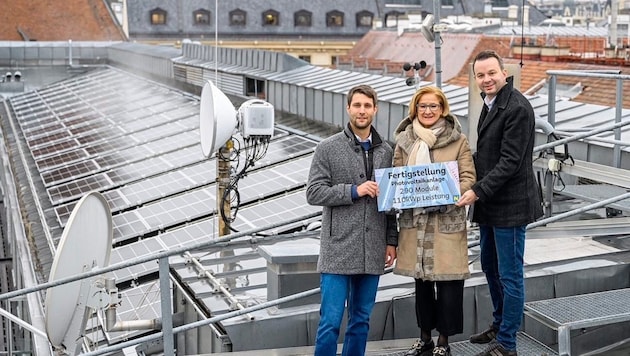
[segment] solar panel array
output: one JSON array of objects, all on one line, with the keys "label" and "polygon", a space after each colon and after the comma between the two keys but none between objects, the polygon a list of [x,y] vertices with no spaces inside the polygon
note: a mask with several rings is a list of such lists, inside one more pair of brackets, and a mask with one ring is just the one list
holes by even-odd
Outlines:
[{"label": "solar panel array", "polygon": [[[203,157],[199,142],[199,97],[111,68],[101,68],[52,84],[39,90],[12,97],[9,102],[31,160],[39,175],[36,195],[48,209],[44,212],[48,221],[56,221],[58,226],[50,226],[57,243],[75,205],[82,196],[91,191],[99,191],[106,199],[112,212],[114,243],[110,263],[113,264],[214,238],[218,235],[216,159]],[[239,183],[241,203],[232,228],[240,231],[311,215],[321,209],[307,205],[304,191],[312,154],[317,142],[288,130],[276,129],[265,157],[255,165]],[[217,270],[218,277],[228,276],[240,286],[236,291],[255,294],[263,300],[266,280],[265,263],[253,247],[223,250],[219,253],[231,255],[229,263],[215,251],[198,252],[211,265],[240,266],[234,270]],[[155,290],[158,264],[154,261],[116,271],[114,275],[128,305],[121,306],[122,320],[138,306],[131,300],[139,288]],[[144,319],[160,315],[160,311],[150,303]],[[275,233],[293,229],[309,221],[277,228]],[[200,289],[194,293],[205,298],[211,296]],[[190,287],[202,288],[191,276]],[[227,310],[230,304],[224,303],[216,310]],[[185,274],[186,267],[176,272]]]}]

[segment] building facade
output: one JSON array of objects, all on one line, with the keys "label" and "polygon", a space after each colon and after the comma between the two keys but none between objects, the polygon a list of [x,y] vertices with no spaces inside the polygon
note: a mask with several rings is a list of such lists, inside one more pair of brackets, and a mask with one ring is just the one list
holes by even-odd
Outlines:
[{"label": "building facade", "polygon": [[[424,15],[435,12],[433,0],[361,0],[351,1],[307,0],[254,0],[246,1],[224,0],[220,1],[206,0],[155,0],[150,2],[139,0],[125,0],[123,8],[123,27],[130,40],[149,43],[177,44],[185,38],[205,44],[217,44],[221,46],[281,51],[316,65],[331,66],[335,64],[338,57],[346,54],[358,40],[375,27],[388,27],[394,30],[399,26],[399,19],[404,19],[410,14]],[[512,22],[522,18],[516,15],[522,4],[519,0],[466,1],[452,0],[440,0],[441,17],[452,16],[511,17]],[[545,17],[532,7],[526,7],[527,14],[524,19],[533,23],[541,22]]]}]

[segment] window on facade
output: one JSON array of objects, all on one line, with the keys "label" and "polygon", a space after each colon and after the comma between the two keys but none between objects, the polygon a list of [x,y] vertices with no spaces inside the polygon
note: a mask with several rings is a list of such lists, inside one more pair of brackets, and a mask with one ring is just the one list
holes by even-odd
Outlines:
[{"label": "window on facade", "polygon": [[197,25],[209,25],[210,23],[210,19],[211,15],[210,11],[204,9],[200,9],[193,12],[193,16],[194,24]]},{"label": "window on facade", "polygon": [[441,0],[441,5],[444,6],[453,6],[454,4],[453,5],[453,0]]},{"label": "window on facade", "polygon": [[246,25],[246,12],[242,10],[238,9],[237,9],[230,12],[229,15],[230,22],[230,26],[242,26]]},{"label": "window on facade", "polygon": [[508,0],[492,0],[492,6],[495,7],[508,7],[509,5],[509,4]]},{"label": "window on facade", "polygon": [[361,11],[356,14],[356,21],[357,27],[372,27],[373,15],[371,12],[367,11]]},{"label": "window on facade", "polygon": [[252,78],[246,77],[246,92],[245,94],[249,97],[255,97],[261,99],[266,99],[265,86],[265,81]]},{"label": "window on facade", "polygon": [[328,27],[343,27],[344,25],[344,15],[342,12],[338,11],[334,11],[328,12],[326,15],[326,23]]},{"label": "window on facade", "polygon": [[312,13],[308,11],[304,10],[301,10],[294,13],[294,26],[299,27],[297,26],[308,27],[312,26]]},{"label": "window on facade", "polygon": [[150,21],[152,25],[162,25],[166,24],[167,13],[165,10],[158,8],[150,11]]},{"label": "window on facade", "polygon": [[262,14],[262,20],[263,26],[278,26],[279,24],[279,14],[277,11],[273,10],[268,10]]},{"label": "window on facade", "polygon": [[385,18],[384,25],[386,27],[397,27],[398,23],[398,20],[399,16],[403,15],[403,13],[396,11],[392,11],[385,14]]},{"label": "window on facade", "polygon": [[309,55],[299,55],[298,58],[309,63],[311,63],[311,56]]}]

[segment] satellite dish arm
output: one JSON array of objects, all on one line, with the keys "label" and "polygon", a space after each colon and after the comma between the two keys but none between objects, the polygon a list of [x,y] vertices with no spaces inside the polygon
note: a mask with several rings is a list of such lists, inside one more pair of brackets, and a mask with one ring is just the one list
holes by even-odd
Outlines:
[{"label": "satellite dish arm", "polygon": [[120,296],[114,280],[113,278],[107,278],[105,281],[105,287],[110,297],[110,302],[108,306],[105,310],[105,330],[108,332],[131,331],[138,330],[161,330],[162,326],[161,318],[157,318],[148,320],[117,321],[117,308],[120,303]]},{"label": "satellite dish arm", "polygon": [[161,318],[158,318],[146,320],[138,320],[120,321],[116,321],[116,307],[111,307],[106,310],[106,331],[109,332],[134,331],[137,330],[162,330],[162,325]]}]

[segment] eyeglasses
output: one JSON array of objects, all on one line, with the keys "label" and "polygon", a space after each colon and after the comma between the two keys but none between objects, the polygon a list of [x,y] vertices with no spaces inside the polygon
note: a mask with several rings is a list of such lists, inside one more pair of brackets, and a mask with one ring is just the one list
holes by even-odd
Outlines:
[{"label": "eyeglasses", "polygon": [[441,107],[441,105],[437,104],[419,104],[415,107],[421,112],[425,112],[427,108],[432,112],[434,112],[438,111]]}]

